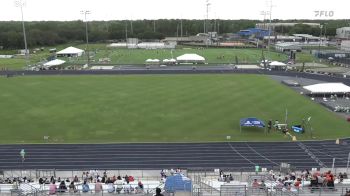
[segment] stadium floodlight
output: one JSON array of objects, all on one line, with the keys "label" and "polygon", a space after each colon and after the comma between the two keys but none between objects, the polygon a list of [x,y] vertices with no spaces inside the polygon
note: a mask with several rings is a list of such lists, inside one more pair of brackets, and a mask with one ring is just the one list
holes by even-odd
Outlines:
[{"label": "stadium floodlight", "polygon": [[88,30],[88,26],[87,15],[92,13],[90,12],[92,11],[86,10],[82,10],[80,13],[84,15],[85,20],[86,34],[86,46],[87,60],[87,64],[89,67],[90,63],[90,59],[89,48]]},{"label": "stadium floodlight", "polygon": [[23,8],[26,4],[27,3],[23,0],[16,0],[15,2],[15,6],[18,7],[20,7],[21,11],[22,25],[24,39],[25,53],[26,62],[26,66],[28,66],[29,57],[29,53],[27,45],[26,33],[24,21]]}]

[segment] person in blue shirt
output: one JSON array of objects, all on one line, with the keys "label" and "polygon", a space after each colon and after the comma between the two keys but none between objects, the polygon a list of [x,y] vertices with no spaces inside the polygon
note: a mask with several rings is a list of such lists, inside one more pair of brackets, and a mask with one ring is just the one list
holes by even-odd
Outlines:
[{"label": "person in blue shirt", "polygon": [[84,192],[85,193],[90,191],[89,184],[88,186],[87,181],[84,181],[83,185],[82,186],[82,192]]}]

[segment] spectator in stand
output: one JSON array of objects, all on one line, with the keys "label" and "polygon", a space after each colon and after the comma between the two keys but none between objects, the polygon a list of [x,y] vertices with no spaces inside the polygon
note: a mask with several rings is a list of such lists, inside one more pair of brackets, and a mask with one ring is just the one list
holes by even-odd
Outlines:
[{"label": "spectator in stand", "polygon": [[265,185],[264,180],[262,180],[260,185],[260,189],[266,189],[266,183]]},{"label": "spectator in stand", "polygon": [[103,176],[101,181],[102,183],[106,183],[106,178],[107,177]]},{"label": "spectator in stand", "polygon": [[161,194],[161,189],[160,188],[156,188],[156,194],[153,196],[163,196],[165,195]]},{"label": "spectator in stand", "polygon": [[111,179],[108,177],[105,183],[106,184],[108,184],[113,183]]},{"label": "spectator in stand", "polygon": [[55,184],[55,181],[52,181],[49,187],[49,194],[52,195],[56,194],[57,190],[57,188]]},{"label": "spectator in stand", "polygon": [[75,176],[73,180],[73,182],[77,183],[78,181],[79,183],[79,180],[77,176]]},{"label": "spectator in stand", "polygon": [[107,189],[108,193],[114,193],[115,192],[115,188],[113,183],[111,180],[107,185]]},{"label": "spectator in stand", "polygon": [[165,171],[162,169],[160,173],[162,178],[165,176]]},{"label": "spectator in stand", "polygon": [[84,182],[82,186],[82,192],[86,193],[90,191],[90,188],[87,182],[88,181],[84,181]]},{"label": "spectator in stand", "polygon": [[59,184],[58,192],[59,192],[63,193],[67,191],[67,189],[66,185],[64,181],[61,181],[60,186]]},{"label": "spectator in stand", "polygon": [[344,178],[343,174],[340,172],[339,175],[339,183],[342,183]]},{"label": "spectator in stand", "polygon": [[76,186],[74,185],[74,181],[72,181],[69,186],[69,191],[70,193],[74,193],[77,192]]},{"label": "spectator in stand", "polygon": [[297,178],[297,179],[294,184],[295,188],[298,189],[300,188],[301,182],[301,178]]},{"label": "spectator in stand", "polygon": [[50,184],[51,183],[55,181],[54,176],[51,176],[50,180]]},{"label": "spectator in stand", "polygon": [[281,179],[280,179],[276,181],[278,182],[277,183],[275,188],[278,190],[282,190],[284,186],[284,185]]},{"label": "spectator in stand", "polygon": [[142,182],[140,181],[139,180],[138,185],[136,188],[136,193],[143,193],[144,186]]},{"label": "spectator in stand", "polygon": [[253,183],[252,184],[253,189],[254,188],[258,188],[259,187],[259,183],[258,183],[257,179],[254,179]]},{"label": "spectator in stand", "polygon": [[99,192],[103,191],[102,182],[101,184],[100,180],[96,180],[98,181],[95,183],[95,193],[99,193]]},{"label": "spectator in stand", "polygon": [[235,179],[233,177],[231,173],[229,176],[229,180],[232,181]]},{"label": "spectator in stand", "polygon": [[129,184],[129,176],[127,175],[126,174],[124,178],[126,183]]},{"label": "spectator in stand", "polygon": [[40,177],[39,180],[40,188],[43,188],[44,181],[43,178]]},{"label": "spectator in stand", "polygon": [[296,176],[295,172],[291,172],[290,175],[290,180],[295,181],[296,180]]},{"label": "spectator in stand", "polygon": [[118,176],[116,182],[115,181],[116,187],[116,191],[119,195],[120,193],[123,188],[123,182],[120,176]]}]

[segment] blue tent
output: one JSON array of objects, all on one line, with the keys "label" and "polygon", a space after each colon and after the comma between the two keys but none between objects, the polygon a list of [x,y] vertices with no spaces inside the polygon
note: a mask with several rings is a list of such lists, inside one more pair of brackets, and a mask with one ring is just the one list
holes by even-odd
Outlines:
[{"label": "blue tent", "polygon": [[165,186],[164,189],[169,193],[173,193],[179,191],[191,192],[192,190],[192,181],[188,178],[181,174],[175,174],[174,176],[170,176],[166,178]]},{"label": "blue tent", "polygon": [[252,127],[265,128],[265,123],[261,120],[254,117],[249,117],[251,118],[246,118],[240,119],[240,132],[241,130],[242,125],[244,127]]}]

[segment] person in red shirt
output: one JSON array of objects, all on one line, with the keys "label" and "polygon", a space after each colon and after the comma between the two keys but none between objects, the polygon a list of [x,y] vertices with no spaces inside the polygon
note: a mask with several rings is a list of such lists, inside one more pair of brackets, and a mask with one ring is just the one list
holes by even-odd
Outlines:
[{"label": "person in red shirt", "polygon": [[254,180],[252,184],[253,189],[254,188],[258,188],[260,185],[257,180],[258,179],[254,179]]}]

